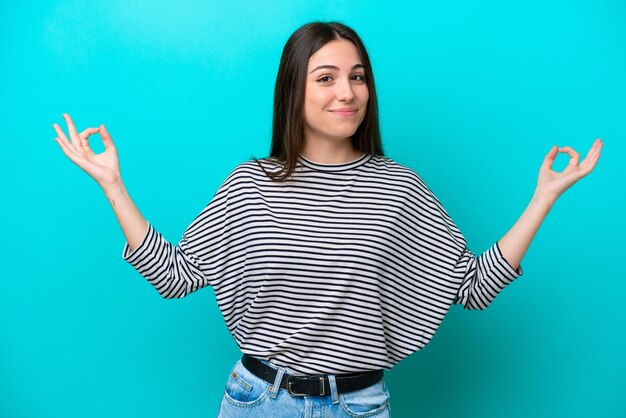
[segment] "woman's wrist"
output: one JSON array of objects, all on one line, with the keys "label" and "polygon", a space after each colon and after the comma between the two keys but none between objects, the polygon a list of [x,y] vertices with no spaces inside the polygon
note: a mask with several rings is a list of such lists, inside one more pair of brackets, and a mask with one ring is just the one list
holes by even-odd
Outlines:
[{"label": "woman's wrist", "polygon": [[115,181],[111,184],[107,186],[103,186],[102,189],[107,199],[111,202],[118,200],[123,196],[127,194],[127,191],[121,177]]},{"label": "woman's wrist", "polygon": [[531,200],[531,204],[547,207],[545,208],[549,209],[552,207],[558,198],[558,196],[553,193],[546,192],[540,189],[536,189]]}]

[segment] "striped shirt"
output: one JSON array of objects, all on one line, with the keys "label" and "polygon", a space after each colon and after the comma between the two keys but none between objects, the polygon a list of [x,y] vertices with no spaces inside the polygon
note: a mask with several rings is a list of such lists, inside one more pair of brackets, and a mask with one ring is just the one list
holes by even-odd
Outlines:
[{"label": "striped shirt", "polygon": [[414,171],[386,157],[366,155],[350,162],[336,165],[318,164],[301,157],[292,178],[286,182],[271,181],[258,164],[270,172],[280,169],[279,163],[270,159],[241,163],[224,181],[211,201],[185,231],[178,245],[171,244],[150,224],[145,238],[133,252],[125,245],[122,256],[147,279],[164,298],[180,298],[206,286],[211,286],[227,326],[243,353],[270,361],[296,374],[343,373],[379,369],[388,369],[429,342],[452,304],[461,304],[467,309],[485,309],[504,287],[521,274],[521,269],[514,270],[503,257],[496,243],[478,258],[467,248],[466,241],[438,200]]}]

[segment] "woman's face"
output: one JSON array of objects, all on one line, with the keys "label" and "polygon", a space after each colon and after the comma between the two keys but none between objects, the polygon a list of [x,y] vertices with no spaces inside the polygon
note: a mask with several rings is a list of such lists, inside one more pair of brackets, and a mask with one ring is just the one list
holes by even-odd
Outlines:
[{"label": "woman's face", "polygon": [[321,141],[349,141],[365,117],[369,93],[365,78],[365,73],[359,53],[353,43],[347,40],[342,39],[329,42],[313,54],[309,59],[305,92],[304,115],[305,142],[310,146]]}]

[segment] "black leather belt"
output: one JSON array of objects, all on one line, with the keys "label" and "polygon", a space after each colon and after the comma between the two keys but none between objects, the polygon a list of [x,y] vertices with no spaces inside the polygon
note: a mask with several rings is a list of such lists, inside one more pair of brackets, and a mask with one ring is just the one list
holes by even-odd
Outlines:
[{"label": "black leather belt", "polygon": [[[322,396],[331,394],[330,386],[327,375],[317,375],[297,376],[285,373],[280,384],[280,388],[286,389],[292,396]],[[366,388],[378,382],[383,378],[384,374],[383,370],[374,370],[376,371],[361,372],[335,375],[337,391],[340,394]],[[242,356],[242,363],[247,370],[269,383],[273,385],[278,371],[257,359],[246,354]]]}]

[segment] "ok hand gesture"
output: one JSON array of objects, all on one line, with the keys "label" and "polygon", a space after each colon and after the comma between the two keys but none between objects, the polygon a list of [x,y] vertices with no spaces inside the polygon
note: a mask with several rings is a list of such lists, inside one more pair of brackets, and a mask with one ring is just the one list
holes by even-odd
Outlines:
[{"label": "ok hand gesture", "polygon": [[[580,155],[572,148],[568,146],[560,148],[553,146],[546,156],[540,169],[537,186],[536,194],[555,200],[571,186],[583,177],[590,173],[594,168],[599,158],[603,143],[601,139],[596,139],[584,160],[579,164]],[[558,153],[567,153],[570,158],[568,166],[561,172],[556,172],[551,168]]]},{"label": "ok hand gesture", "polygon": [[[79,134],[69,114],[63,114],[67,125],[71,141],[68,140],[62,128],[57,124],[52,124],[58,136],[55,140],[59,145],[66,156],[94,179],[100,186],[104,190],[116,184],[121,182],[121,174],[118,154],[111,137],[103,124],[98,128],[88,128]],[[105,149],[103,153],[95,154],[91,148],[88,140],[91,135],[98,132],[100,133]]]}]

